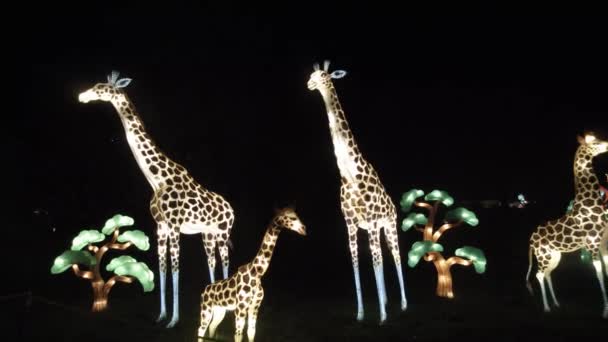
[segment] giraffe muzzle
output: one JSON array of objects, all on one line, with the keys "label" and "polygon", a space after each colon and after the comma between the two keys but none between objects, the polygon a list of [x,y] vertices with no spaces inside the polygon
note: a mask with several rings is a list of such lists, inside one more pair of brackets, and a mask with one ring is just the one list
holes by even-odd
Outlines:
[{"label": "giraffe muzzle", "polygon": [[95,98],[95,94],[94,92],[89,90],[90,91],[86,91],[80,94],[79,94],[78,98],[79,102],[83,103],[87,103],[94,99]]},{"label": "giraffe muzzle", "polygon": [[307,86],[309,90],[315,90],[317,86],[315,81],[310,80],[312,81],[308,81]]}]

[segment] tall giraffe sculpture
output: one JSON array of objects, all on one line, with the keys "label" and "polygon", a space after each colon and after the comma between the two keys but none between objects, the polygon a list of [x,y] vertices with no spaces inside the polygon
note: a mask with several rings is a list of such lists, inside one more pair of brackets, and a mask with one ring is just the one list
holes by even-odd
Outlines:
[{"label": "tall giraffe sculpture", "polygon": [[[608,319],[608,301],[604,281],[604,275],[608,276],[608,220],[605,215],[605,210],[599,190],[600,186],[598,179],[594,173],[592,161],[595,156],[608,151],[608,142],[599,140],[593,134],[586,134],[584,138],[578,136],[579,146],[575,154],[574,161],[575,198],[571,210],[559,219],[549,221],[538,226],[530,237],[529,256],[530,263],[526,277],[528,289],[533,291],[529,280],[532,264],[532,256],[536,257],[538,264],[538,269],[536,276],[539,283],[543,299],[544,311],[549,313],[550,309],[547,299],[545,287],[545,280],[547,281],[550,293],[555,306],[560,307],[555,294],[551,278],[551,273],[559,264],[562,253],[572,252],[584,248],[590,252],[603,297],[604,306],[603,317]],[[604,267],[604,273],[602,273],[602,263]]]},{"label": "tall giraffe sculpture", "polygon": [[329,120],[329,126],[335,154],[341,178],[341,187],[340,191],[341,209],[348,229],[349,243],[353,266],[357,303],[357,320],[363,320],[364,314],[359,269],[357,237],[358,229],[366,230],[369,238],[369,246],[371,251],[378,298],[381,324],[386,320],[386,312],[385,308],[387,300],[384,279],[382,252],[380,242],[380,232],[384,232],[387,243],[393,257],[398,277],[401,297],[401,309],[406,311],[407,303],[405,295],[396,223],[397,215],[395,206],[385,189],[373,166],[367,162],[359,150],[340,104],[332,79],[342,78],[347,72],[340,70],[329,73],[329,61],[325,60],[323,70],[316,63],[307,85],[309,90],[318,90],[323,98]]},{"label": "tall giraffe sculpture", "polygon": [[231,277],[206,286],[201,296],[201,313],[200,326],[198,330],[198,337],[203,339],[208,327],[210,336],[214,337],[216,329],[223,319],[227,310],[235,311],[235,341],[240,342],[247,317],[247,334],[250,342],[254,341],[256,323],[258,311],[262,302],[264,295],[261,279],[267,270],[281,229],[286,229],[294,231],[301,235],[306,235],[306,228],[292,207],[288,207],[276,211],[275,215],[268,226],[260,248],[254,259],[250,263],[240,266],[237,271]]},{"label": "tall giraffe sculpture", "polygon": [[229,265],[228,244],[235,216],[232,206],[220,195],[204,188],[195,180],[183,166],[168,158],[156,145],[145,130],[143,123],[123,88],[130,84],[131,78],[118,79],[119,73],[114,71],[108,77],[108,83],[100,83],[79,94],[79,101],[83,103],[99,100],[112,103],[122,122],[129,145],[137,163],[153,190],[153,194],[150,203],[150,212],[157,225],[160,289],[160,312],[157,322],[167,318],[166,297],[167,249],[170,254],[173,292],[173,315],[167,327],[172,328],[179,321],[179,245],[180,233],[191,235],[201,233],[207,257],[211,284],[216,280],[214,276],[216,260],[215,253],[216,245],[219,250],[223,268],[223,278],[227,278]]}]

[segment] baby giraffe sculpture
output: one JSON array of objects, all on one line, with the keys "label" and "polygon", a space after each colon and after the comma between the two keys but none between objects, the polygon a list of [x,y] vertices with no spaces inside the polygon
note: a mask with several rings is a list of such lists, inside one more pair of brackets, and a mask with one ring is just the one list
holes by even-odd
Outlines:
[{"label": "baby giraffe sculpture", "polygon": [[267,229],[261,246],[253,261],[238,268],[237,272],[227,279],[221,280],[206,286],[201,297],[201,322],[198,331],[199,340],[203,338],[208,326],[211,338],[215,335],[215,330],[224,318],[226,310],[235,311],[235,341],[241,342],[246,319],[248,316],[247,333],[249,341],[254,341],[256,320],[259,308],[264,296],[261,279],[267,270],[281,229],[288,229],[296,232],[301,235],[306,235],[306,229],[292,207],[287,207],[276,212]]}]

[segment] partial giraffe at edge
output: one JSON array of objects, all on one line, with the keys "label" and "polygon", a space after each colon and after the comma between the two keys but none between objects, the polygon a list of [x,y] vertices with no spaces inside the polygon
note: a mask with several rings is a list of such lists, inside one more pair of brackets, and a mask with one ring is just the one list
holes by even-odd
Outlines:
[{"label": "partial giraffe at edge", "polygon": [[223,266],[223,277],[227,279],[229,263],[228,244],[235,216],[232,206],[220,195],[204,188],[195,180],[183,166],[170,159],[159,149],[145,130],[144,125],[131,101],[123,90],[132,80],[127,78],[118,79],[119,72],[114,71],[108,77],[108,83],[98,83],[91,88],[79,94],[78,99],[83,103],[94,101],[110,102],[116,110],[123,125],[128,143],[137,163],[153,190],[153,194],[150,203],[150,212],[157,225],[159,265],[160,299],[160,312],[157,322],[167,317],[166,302],[167,250],[171,259],[173,299],[173,315],[167,327],[173,327],[179,321],[179,244],[180,234],[196,234],[201,233],[207,257],[211,284],[215,281],[214,271],[216,262],[215,251],[216,245],[219,250]]},{"label": "partial giraffe at edge", "polygon": [[[536,276],[540,286],[545,313],[551,311],[547,298],[545,287],[545,279],[548,284],[554,306],[559,307],[559,303],[556,297],[551,278],[551,272],[558,266],[562,254],[576,251],[583,248],[590,252],[596,274],[602,293],[604,305],[603,317],[608,319],[608,300],[604,280],[604,275],[608,276],[608,221],[601,194],[599,181],[594,172],[592,162],[594,157],[608,150],[608,142],[600,140],[590,133],[584,137],[578,137],[579,146],[575,155],[574,162],[575,198],[573,202],[572,209],[559,219],[549,221],[538,226],[530,237],[529,254],[529,267],[526,275],[527,287],[531,293],[532,289],[529,279],[532,267],[532,256],[536,257],[538,264],[538,269]],[[604,268],[604,273],[602,273],[602,263]]]}]

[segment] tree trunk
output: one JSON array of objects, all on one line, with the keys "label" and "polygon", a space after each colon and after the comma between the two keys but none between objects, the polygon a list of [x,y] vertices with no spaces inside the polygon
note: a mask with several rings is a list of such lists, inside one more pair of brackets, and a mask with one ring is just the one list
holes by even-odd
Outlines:
[{"label": "tree trunk", "polygon": [[93,290],[93,301],[92,312],[99,312],[105,310],[107,307],[107,300],[108,298],[107,293],[104,289],[104,280],[97,280],[92,282],[91,282]]},{"label": "tree trunk", "polygon": [[437,270],[438,277],[436,294],[440,297],[449,298],[453,298],[452,278],[450,270],[450,266],[440,254],[433,262]]}]

